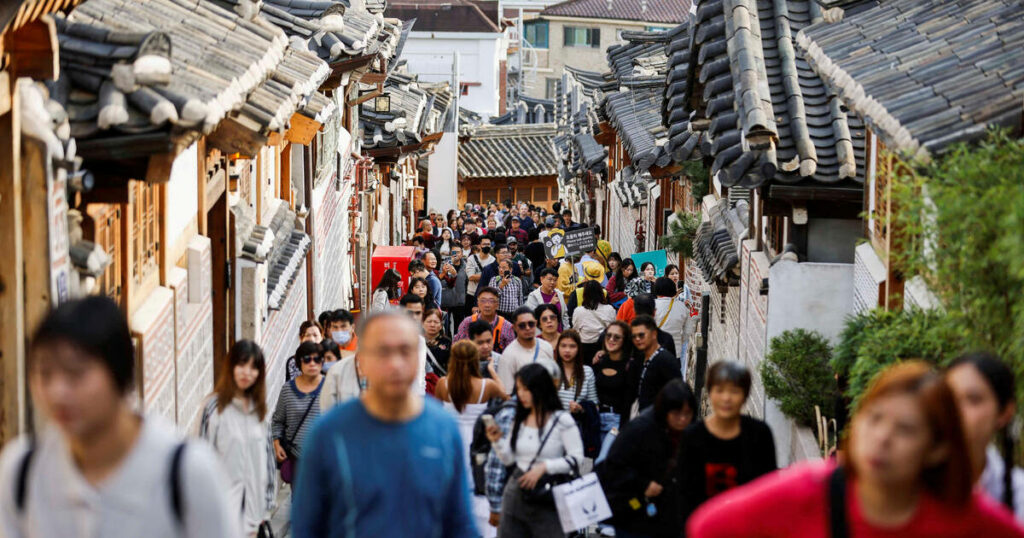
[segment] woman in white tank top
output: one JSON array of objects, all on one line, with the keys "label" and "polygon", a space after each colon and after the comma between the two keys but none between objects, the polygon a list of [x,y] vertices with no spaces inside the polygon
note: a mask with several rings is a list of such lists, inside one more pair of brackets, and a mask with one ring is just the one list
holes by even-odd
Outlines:
[{"label": "woman in white tank top", "polygon": [[[492,398],[508,399],[508,397],[494,381],[482,378],[480,374],[478,350],[475,344],[466,339],[455,343],[452,347],[449,362],[448,376],[440,379],[435,389],[435,395],[456,418],[463,444],[465,465],[467,465],[467,476],[472,476],[469,449],[476,421],[485,410]],[[473,511],[478,527],[484,537],[494,536],[496,529],[489,525],[490,509],[485,496],[474,494]]]}]

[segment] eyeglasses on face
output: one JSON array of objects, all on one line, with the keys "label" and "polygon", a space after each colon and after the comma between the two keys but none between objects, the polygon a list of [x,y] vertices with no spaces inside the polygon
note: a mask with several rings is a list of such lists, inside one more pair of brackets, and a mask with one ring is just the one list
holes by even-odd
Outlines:
[{"label": "eyeglasses on face", "polygon": [[623,339],[623,335],[616,333],[606,333],[605,338],[609,340],[616,341],[621,340]]},{"label": "eyeglasses on face", "polygon": [[323,362],[324,358],[319,355],[308,355],[301,358],[302,364],[307,364],[311,362],[315,362],[319,364]]},{"label": "eyeglasses on face", "polygon": [[632,334],[633,341],[634,340],[641,340],[646,338],[648,333],[644,332],[637,332]]},{"label": "eyeglasses on face", "polygon": [[516,326],[521,329],[526,329],[535,328],[536,326],[536,322],[534,321],[526,321],[524,322],[519,322]]},{"label": "eyeglasses on face", "polygon": [[549,316],[543,316],[540,321],[543,322],[555,322],[558,320],[557,316],[551,315],[547,315]]},{"label": "eyeglasses on face", "polygon": [[483,304],[495,304],[499,301],[498,300],[493,298],[480,298],[479,300],[478,298],[478,303]]}]

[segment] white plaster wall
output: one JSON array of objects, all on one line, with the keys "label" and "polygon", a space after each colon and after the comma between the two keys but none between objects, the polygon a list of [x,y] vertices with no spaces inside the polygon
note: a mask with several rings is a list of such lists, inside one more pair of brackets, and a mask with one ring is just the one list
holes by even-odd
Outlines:
[{"label": "white plaster wall", "polygon": [[451,209],[457,209],[457,192],[458,188],[457,175],[457,134],[445,132],[428,159],[427,203],[430,208],[434,208],[444,213]]},{"label": "white plaster wall", "polygon": [[198,163],[198,154],[197,147],[194,143],[174,160],[166,190],[168,199],[167,226],[167,241],[169,245],[174,245],[190,223],[198,215],[198,183],[197,179]]},{"label": "white plaster wall", "polygon": [[498,115],[500,94],[499,89],[499,63],[501,59],[503,35],[498,33],[418,32],[411,32],[403,50],[402,57],[407,61],[410,72],[419,75],[420,80],[431,82],[453,81],[453,59],[457,50],[460,54],[459,80],[463,83],[480,83],[481,85],[468,87],[468,95],[460,96],[459,105],[487,117]]},{"label": "white plaster wall", "polygon": [[834,343],[842,329],[846,317],[853,312],[853,278],[854,264],[801,263],[790,261],[779,261],[769,271],[768,315],[767,336],[768,340],[787,330],[799,328],[817,331]]}]

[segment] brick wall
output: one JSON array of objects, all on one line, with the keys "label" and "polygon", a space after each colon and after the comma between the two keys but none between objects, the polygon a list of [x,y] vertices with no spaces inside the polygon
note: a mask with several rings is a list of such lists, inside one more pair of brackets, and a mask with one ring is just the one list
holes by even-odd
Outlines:
[{"label": "brick wall", "polygon": [[314,277],[316,284],[314,302],[314,311],[318,314],[325,310],[345,307],[342,294],[342,275],[348,268],[349,263],[345,241],[347,225],[347,209],[342,201],[342,195],[336,190],[336,181],[323,181],[313,192],[313,213],[315,217],[314,232]]},{"label": "brick wall", "polygon": [[276,403],[278,394],[285,378],[285,363],[299,345],[298,328],[305,319],[307,300],[306,270],[304,262],[298,269],[298,276],[281,310],[269,312],[265,321],[261,337],[258,341],[263,350],[267,364],[267,402],[272,409]]},{"label": "brick wall", "polygon": [[764,391],[760,376],[760,366],[765,353],[767,302],[767,295],[761,295],[762,279],[767,277],[770,263],[763,252],[753,250],[756,246],[756,241],[749,240],[743,242],[741,248],[741,282],[740,307],[741,317],[739,341],[739,357],[751,372],[753,384],[750,397],[747,403],[748,412],[755,416],[763,417],[764,399]]},{"label": "brick wall", "polygon": [[175,384],[175,337],[174,292],[169,288],[157,286],[131,316],[131,325],[133,333],[137,340],[137,352],[140,356],[137,362],[142,368],[139,391],[143,412],[158,414],[173,422],[176,420]]}]

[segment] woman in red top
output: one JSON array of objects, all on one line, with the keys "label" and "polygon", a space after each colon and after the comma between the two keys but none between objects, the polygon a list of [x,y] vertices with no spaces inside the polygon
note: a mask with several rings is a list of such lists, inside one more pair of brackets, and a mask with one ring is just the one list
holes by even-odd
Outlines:
[{"label": "woman in red top", "polygon": [[[874,382],[863,397],[853,418],[846,444],[847,461],[840,467],[827,462],[797,466],[765,477],[714,498],[699,509],[688,522],[688,537],[697,538],[747,536],[770,537],[935,537],[1024,537],[1011,515],[985,496],[972,490],[971,464],[955,399],[947,383],[926,364],[913,360],[889,368]],[[842,507],[830,516],[832,505]]]}]

